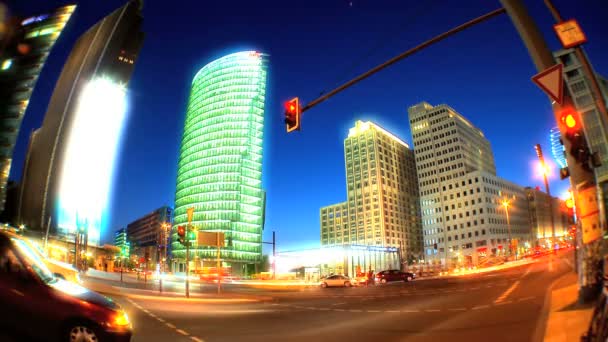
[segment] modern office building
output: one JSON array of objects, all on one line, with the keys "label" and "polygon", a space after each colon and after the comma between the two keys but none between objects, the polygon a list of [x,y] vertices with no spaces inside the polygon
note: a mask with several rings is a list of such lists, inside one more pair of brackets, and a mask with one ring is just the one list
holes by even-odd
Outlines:
[{"label": "modern office building", "polygon": [[126,113],[126,86],[131,76],[143,40],[141,8],[141,1],[131,0],[88,29],[76,42],[64,66],[52,96],[41,128],[37,129],[31,136],[22,177],[18,215],[18,221],[33,230],[41,230],[50,222],[51,233],[72,234],[77,227],[88,230],[88,244],[98,244],[101,232],[107,225],[108,201],[111,195],[115,156],[118,150]]},{"label": "modern office building", "polygon": [[0,212],[4,208],[6,197],[7,184],[12,161],[12,155],[23,117],[27,108],[30,98],[39,76],[49,54],[76,7],[72,5],[58,8],[49,12],[25,18],[10,18],[8,22],[4,23],[3,37],[0,37]]},{"label": "modern office building", "polygon": [[[528,203],[532,237],[539,245],[547,245],[546,242],[551,240],[553,235],[553,230],[550,213],[553,212],[553,223],[555,227],[555,236],[559,238],[567,235],[571,224],[573,224],[572,217],[569,217],[565,209],[565,204],[563,200],[555,197],[549,196],[538,188],[525,187]],[[547,246],[551,246],[550,242]]]},{"label": "modern office building", "polygon": [[509,236],[521,246],[531,238],[526,193],[522,187],[497,177],[493,156],[490,144],[481,131],[460,114],[447,105],[431,106],[426,101],[408,108],[410,127],[413,138],[420,195],[424,239],[425,259],[430,262],[452,265],[484,263],[490,256],[503,255],[509,250]]},{"label": "modern office building", "polygon": [[[245,274],[253,272],[257,264],[261,261],[262,249],[261,241],[263,228],[265,195],[262,186],[262,172],[264,109],[267,73],[267,59],[264,54],[254,51],[243,51],[222,57],[206,65],[195,75],[187,108],[178,166],[173,233],[176,234],[177,226],[187,224],[187,208],[194,208],[192,229],[213,232],[224,232],[227,246],[221,249],[222,266],[231,268],[233,274]],[[208,260],[215,265],[216,249],[203,246],[194,246],[191,250],[191,259],[204,265]],[[178,270],[184,269],[185,247],[173,238],[172,254]]]},{"label": "modern office building", "polygon": [[129,241],[127,232],[126,228],[122,228],[115,232],[114,241],[114,245],[120,249],[120,255],[124,257],[129,257],[130,255],[130,241]]},{"label": "modern office building", "polygon": [[567,162],[565,153],[565,149],[561,141],[561,133],[558,127],[553,127],[550,131],[549,137],[551,149],[551,154],[554,160],[559,168],[563,168],[567,167]]},{"label": "modern office building", "polygon": [[[574,102],[575,108],[581,115],[583,121],[585,134],[589,147],[592,152],[598,152],[601,162],[601,166],[594,169],[597,184],[600,191],[599,197],[604,200],[603,207],[608,209],[608,122],[602,116],[598,109],[592,90],[591,84],[589,80],[586,76],[582,65],[575,53],[574,49],[567,49],[554,52],[555,61],[563,64],[564,70],[564,78],[566,87],[565,91],[569,92]],[[600,75],[595,74],[601,89],[605,102],[608,103],[608,81]]]},{"label": "modern office building", "polygon": [[396,265],[420,259],[422,250],[422,242],[419,197],[413,152],[406,143],[381,127],[371,122],[356,121],[355,127],[351,128],[344,144],[347,186],[347,201],[321,208],[320,212],[321,242],[322,247],[343,245],[352,246],[388,247],[398,250],[398,253],[386,254],[376,248],[377,256],[360,259],[358,265],[365,269],[381,270],[391,266],[394,260],[389,257],[395,254],[400,258]]},{"label": "modern office building", "polygon": [[155,264],[157,260],[159,248],[164,246],[162,229],[165,224],[171,224],[173,219],[173,209],[167,206],[163,206],[128,224],[126,230],[127,235],[131,244],[131,253],[140,257],[148,257],[150,263]]}]

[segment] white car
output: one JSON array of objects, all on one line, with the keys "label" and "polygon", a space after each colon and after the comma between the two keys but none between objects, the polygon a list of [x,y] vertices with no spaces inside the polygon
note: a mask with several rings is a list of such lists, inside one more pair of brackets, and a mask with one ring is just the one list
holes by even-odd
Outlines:
[{"label": "white car", "polygon": [[346,276],[340,275],[333,275],[328,277],[321,280],[321,287],[325,288],[328,287],[351,287],[353,284],[350,278]]}]

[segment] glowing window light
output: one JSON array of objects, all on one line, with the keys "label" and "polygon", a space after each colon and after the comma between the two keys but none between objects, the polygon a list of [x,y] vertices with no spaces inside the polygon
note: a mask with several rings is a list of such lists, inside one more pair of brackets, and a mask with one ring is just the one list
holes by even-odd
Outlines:
[{"label": "glowing window light", "polygon": [[60,178],[58,217],[58,224],[61,229],[73,232],[79,227],[88,229],[88,242],[95,245],[99,244],[100,235],[106,224],[106,212],[112,184],[116,156],[126,115],[126,89],[121,85],[117,84],[106,78],[97,78],[86,84],[80,96],[72,130],[70,131]]},{"label": "glowing window light", "polygon": [[12,59],[7,59],[5,60],[4,60],[1,66],[1,70],[8,70],[12,65]]}]

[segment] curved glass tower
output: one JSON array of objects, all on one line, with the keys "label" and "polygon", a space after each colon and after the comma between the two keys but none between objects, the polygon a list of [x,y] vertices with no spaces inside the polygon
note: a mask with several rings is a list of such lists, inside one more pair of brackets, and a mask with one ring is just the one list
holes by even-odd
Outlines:
[{"label": "curved glass tower", "polygon": [[[262,188],[262,166],[264,109],[267,63],[265,55],[254,51],[244,51],[225,56],[206,65],[194,77],[187,109],[178,165],[172,246],[173,258],[179,259],[182,266],[185,260],[185,247],[176,240],[176,226],[187,224],[187,209],[193,207],[192,230],[224,232],[226,240],[221,252],[222,266],[230,266],[235,274],[248,273],[247,266],[261,261],[261,239],[264,217],[264,192]],[[193,239],[191,249],[190,260],[196,262],[198,266],[215,266],[216,249],[197,245]]]}]

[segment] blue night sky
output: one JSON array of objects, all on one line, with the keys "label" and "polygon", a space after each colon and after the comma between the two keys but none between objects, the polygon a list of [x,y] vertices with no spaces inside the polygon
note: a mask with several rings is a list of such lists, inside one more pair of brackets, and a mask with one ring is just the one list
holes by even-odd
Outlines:
[{"label": "blue night sky", "polygon": [[[343,141],[356,119],[372,120],[411,143],[406,108],[421,101],[437,104],[447,103],[484,131],[492,145],[499,175],[523,186],[542,185],[542,180],[533,174],[534,144],[539,142],[549,154],[548,131],[555,124],[548,99],[529,79],[537,72],[507,15],[499,16],[439,43],[373,76],[305,113],[301,132],[286,134],[282,119],[283,101],[297,95],[305,103],[354,76],[452,27],[500,7],[499,0],[427,1],[384,0],[212,1],[175,1],[146,0],[143,8],[145,40],[129,87],[130,111],[115,183],[110,228],[104,235],[107,240],[116,229],[162,205],[173,205],[178,154],[190,83],[195,73],[208,62],[225,54],[246,49],[254,49],[269,54],[263,183],[267,191],[267,215],[264,240],[271,240],[271,230],[276,230],[279,250],[317,246],[319,242],[319,208],[346,199]],[[11,178],[20,179],[29,133],[41,125],[54,85],[74,42],[87,28],[122,4],[123,0],[82,1],[55,46],[40,77],[24,119],[15,153]],[[608,27],[605,22],[608,4],[605,0],[553,0],[564,17],[578,19],[589,39],[585,49],[598,73],[608,75]],[[560,45],[552,30],[553,20],[541,0],[527,0],[527,5],[553,50]],[[18,0],[13,8],[24,15],[37,13],[71,2],[52,0]],[[551,182],[553,193],[561,195],[570,184],[557,178]]]}]

